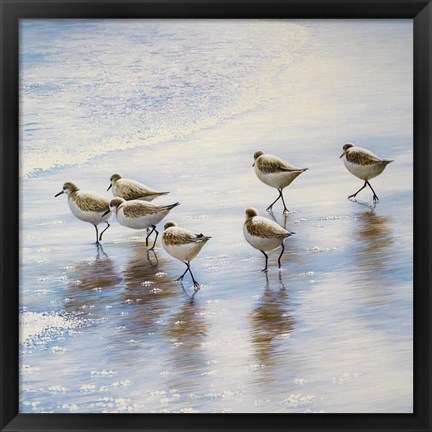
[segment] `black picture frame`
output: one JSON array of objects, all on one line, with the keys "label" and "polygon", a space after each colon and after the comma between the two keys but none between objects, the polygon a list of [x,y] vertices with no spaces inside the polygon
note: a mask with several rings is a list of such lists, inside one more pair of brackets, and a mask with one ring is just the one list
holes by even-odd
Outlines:
[{"label": "black picture frame", "polygon": [[[130,430],[194,430],[223,431],[259,430],[320,431],[345,430],[368,431],[431,431],[431,296],[431,165],[431,114],[432,6],[429,0],[324,0],[192,1],[98,0],[82,1],[0,0],[1,10],[1,141],[0,152],[1,174],[1,238],[1,300],[1,410],[0,431],[83,430],[125,431]],[[414,414],[194,414],[18,414],[18,299],[19,225],[18,127],[19,113],[18,88],[18,23],[20,18],[157,18],[408,18],[414,20],[414,304]]]}]

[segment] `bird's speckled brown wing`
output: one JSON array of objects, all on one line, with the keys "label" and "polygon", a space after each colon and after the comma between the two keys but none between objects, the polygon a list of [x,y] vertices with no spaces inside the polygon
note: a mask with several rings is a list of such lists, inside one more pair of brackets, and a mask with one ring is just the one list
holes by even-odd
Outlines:
[{"label": "bird's speckled brown wing", "polygon": [[260,216],[256,216],[249,219],[245,222],[246,228],[249,234],[253,236],[265,238],[278,237],[287,237],[291,235],[290,233],[275,222],[267,219]]},{"label": "bird's speckled brown wing", "polygon": [[152,204],[139,201],[134,201],[132,202],[127,202],[122,205],[123,212],[126,217],[132,218],[136,218],[140,217],[154,214],[159,212],[160,210],[159,206],[153,205]]},{"label": "bird's speckled brown wing", "polygon": [[281,159],[275,156],[261,155],[256,161],[257,166],[260,171],[266,174],[284,172],[302,171],[302,169],[289,164]]},{"label": "bird's speckled brown wing", "polygon": [[115,184],[116,190],[119,196],[127,201],[141,198],[145,197],[163,195],[168,193],[166,192],[159,192],[153,189],[149,188],[142,184],[138,182],[131,180],[123,179],[119,179]]},{"label": "bird's speckled brown wing", "polygon": [[104,212],[109,209],[109,201],[103,196],[95,193],[83,191],[82,189],[71,194],[71,199],[75,200],[77,206],[83,211],[100,212]]},{"label": "bird's speckled brown wing", "polygon": [[347,161],[356,164],[365,166],[370,165],[374,165],[383,162],[385,162],[373,153],[368,150],[361,148],[357,147],[353,147],[348,149],[346,153],[346,157]]},{"label": "bird's speckled brown wing", "polygon": [[170,246],[175,246],[188,244],[193,243],[199,243],[208,241],[211,238],[202,234],[197,234],[191,231],[177,227],[173,227],[164,231],[163,235],[163,239],[166,244]]}]

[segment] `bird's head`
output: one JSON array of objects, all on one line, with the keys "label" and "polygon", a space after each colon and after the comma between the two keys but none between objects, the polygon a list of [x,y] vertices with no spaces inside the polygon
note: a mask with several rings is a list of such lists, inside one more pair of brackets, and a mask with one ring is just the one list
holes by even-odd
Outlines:
[{"label": "bird's head", "polygon": [[125,202],[127,202],[122,198],[117,197],[113,199],[112,199],[109,204],[109,207],[102,216],[102,217],[106,215],[112,211],[113,212],[117,213],[119,206]]},{"label": "bird's head", "polygon": [[170,221],[166,222],[164,226],[164,230],[166,230],[171,227],[176,227],[177,225],[177,223],[173,221]]},{"label": "bird's head", "polygon": [[[254,154],[254,160],[256,161],[258,157],[259,157],[264,154],[262,151],[256,151]],[[254,162],[252,166],[256,165],[255,164],[255,162]]]},{"label": "bird's head", "polygon": [[62,191],[61,191],[54,196],[56,197],[62,194],[66,194],[68,196],[72,193],[78,191],[79,189],[77,185],[75,183],[71,182],[65,182],[63,186]]},{"label": "bird's head", "polygon": [[341,156],[339,157],[341,158],[345,155],[348,150],[354,146],[354,145],[350,143],[347,143],[343,145],[343,152]]},{"label": "bird's head", "polygon": [[118,180],[122,178],[120,174],[113,174],[110,179],[110,184],[107,190],[107,191],[111,189],[111,188],[115,183]]},{"label": "bird's head", "polygon": [[248,208],[245,212],[246,217],[246,221],[255,216],[258,216],[258,211],[254,208]]}]

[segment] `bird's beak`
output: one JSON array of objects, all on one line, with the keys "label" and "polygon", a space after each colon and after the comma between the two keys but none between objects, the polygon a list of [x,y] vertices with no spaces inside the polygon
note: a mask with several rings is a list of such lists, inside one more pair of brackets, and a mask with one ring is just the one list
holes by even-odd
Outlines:
[{"label": "bird's beak", "polygon": [[110,184],[107,190],[108,191],[111,189],[112,185],[113,184]]},{"label": "bird's beak", "polygon": [[54,196],[57,197],[65,192],[63,190],[61,191]]},{"label": "bird's beak", "polygon": [[107,211],[103,213],[102,217],[106,216],[109,212],[110,213],[111,210],[109,208]]},{"label": "bird's beak", "polygon": [[255,161],[252,165],[253,168],[255,165]]},{"label": "bird's beak", "polygon": [[342,158],[344,155],[344,153],[342,153],[342,155],[338,158]]}]

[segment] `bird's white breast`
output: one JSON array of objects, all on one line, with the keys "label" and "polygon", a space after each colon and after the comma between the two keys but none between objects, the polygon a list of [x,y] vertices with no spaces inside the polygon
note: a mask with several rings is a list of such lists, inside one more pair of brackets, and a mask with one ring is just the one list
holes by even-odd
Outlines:
[{"label": "bird's white breast", "polygon": [[347,160],[344,154],[343,161],[344,159],[344,164],[348,171],[355,176],[365,181],[367,181],[377,176],[382,173],[385,168],[385,164],[378,164],[362,165],[351,162]]},{"label": "bird's white breast", "polygon": [[297,176],[301,174],[301,171],[289,172],[265,173],[260,170],[255,163],[255,172],[258,178],[264,183],[272,187],[279,189],[287,187]]},{"label": "bird's white breast", "polygon": [[117,221],[122,225],[134,229],[144,229],[156,225],[164,218],[165,214],[161,212],[142,216],[134,218],[125,216],[122,206],[117,211]]},{"label": "bird's white breast", "polygon": [[111,217],[111,212],[102,217],[103,212],[85,211],[81,210],[76,203],[72,198],[68,198],[68,204],[73,215],[79,219],[83,221],[88,222],[94,225],[98,225],[104,222],[108,222]]},{"label": "bird's white breast", "polygon": [[205,244],[205,242],[183,244],[179,245],[171,245],[166,244],[162,237],[162,243],[163,247],[168,254],[177,259],[183,262],[188,262],[194,259],[198,254],[202,248]]}]

